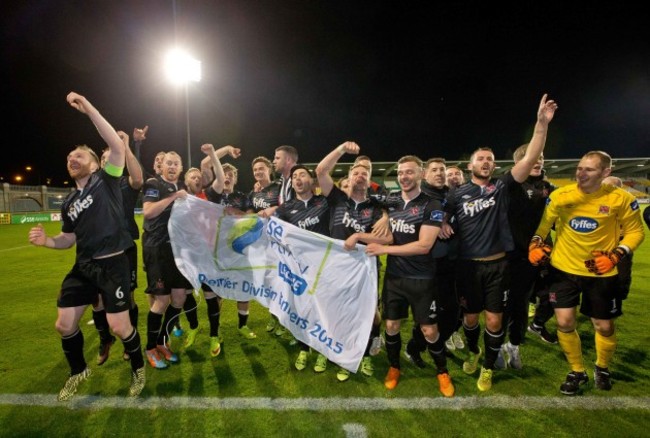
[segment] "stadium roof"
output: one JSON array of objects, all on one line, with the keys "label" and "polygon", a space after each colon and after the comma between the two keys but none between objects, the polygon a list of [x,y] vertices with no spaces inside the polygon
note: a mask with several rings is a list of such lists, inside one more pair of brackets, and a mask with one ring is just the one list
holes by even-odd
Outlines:
[{"label": "stadium roof", "polygon": [[[617,175],[635,176],[645,178],[650,171],[650,158],[621,158],[612,160],[612,174]],[[578,163],[580,159],[546,159],[544,163],[544,167],[548,176],[573,176]],[[396,177],[397,166],[397,162],[380,162],[374,161],[373,167],[372,177],[384,179],[391,179]],[[512,168],[514,164],[514,160],[495,160],[496,166],[495,175],[500,175]],[[343,163],[337,163],[332,174],[334,179],[340,178],[347,174],[352,162],[345,162]],[[447,166],[455,165],[464,170],[467,169],[468,160],[446,160]],[[302,163],[313,171],[319,163]]]}]

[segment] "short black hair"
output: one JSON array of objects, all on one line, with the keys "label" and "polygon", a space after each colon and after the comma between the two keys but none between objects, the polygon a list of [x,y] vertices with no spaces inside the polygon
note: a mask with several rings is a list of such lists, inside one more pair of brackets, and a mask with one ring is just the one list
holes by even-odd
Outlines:
[{"label": "short black hair", "polygon": [[314,174],[313,173],[308,167],[303,164],[295,164],[297,165],[293,166],[290,172],[290,175],[293,176],[294,172],[298,170],[303,169],[313,178],[314,178]]}]

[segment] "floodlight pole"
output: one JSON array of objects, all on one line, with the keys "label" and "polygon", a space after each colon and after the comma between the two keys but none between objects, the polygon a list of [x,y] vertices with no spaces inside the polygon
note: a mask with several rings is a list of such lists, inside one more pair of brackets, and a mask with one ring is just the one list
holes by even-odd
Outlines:
[{"label": "floodlight pole", "polygon": [[197,82],[201,80],[201,68],[200,61],[194,59],[188,54],[175,49],[168,53],[166,60],[166,67],[167,73],[171,80],[177,84],[182,83],[185,88],[185,102],[187,153],[187,159],[186,168],[191,168],[191,141],[190,116],[189,85],[190,81]]},{"label": "floodlight pole", "polygon": [[187,152],[187,163],[185,169],[189,169],[191,166],[191,146],[190,123],[190,117],[189,94],[189,80],[185,80],[185,92],[186,114],[186,118]]}]

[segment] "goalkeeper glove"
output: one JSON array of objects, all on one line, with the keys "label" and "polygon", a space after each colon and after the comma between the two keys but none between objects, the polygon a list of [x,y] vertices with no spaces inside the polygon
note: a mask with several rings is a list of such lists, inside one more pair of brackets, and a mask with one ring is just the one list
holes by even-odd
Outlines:
[{"label": "goalkeeper glove", "polygon": [[612,251],[602,251],[598,250],[592,251],[592,259],[585,261],[586,268],[591,272],[597,275],[602,275],[612,270],[620,261],[623,258],[627,255],[627,251],[623,247],[619,246]]},{"label": "goalkeeper glove", "polygon": [[551,246],[545,243],[541,236],[535,235],[531,240],[529,246],[528,260],[532,265],[537,266],[543,265],[547,263],[550,259],[550,255],[552,250]]}]

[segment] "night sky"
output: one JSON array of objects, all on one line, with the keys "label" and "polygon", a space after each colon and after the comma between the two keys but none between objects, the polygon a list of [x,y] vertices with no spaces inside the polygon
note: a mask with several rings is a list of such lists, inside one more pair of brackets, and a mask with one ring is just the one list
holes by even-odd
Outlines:
[{"label": "night sky", "polygon": [[355,140],[374,161],[393,161],[410,152],[424,159],[436,156],[459,160],[481,145],[494,148],[497,159],[508,159],[513,149],[530,139],[540,97],[546,92],[560,104],[547,139],[547,158],[576,158],[592,148],[606,150],[616,158],[650,156],[650,29],[648,15],[615,1],[607,7],[547,6],[543,1],[510,9],[481,8],[425,2],[369,2],[293,0],[133,1],[6,1],[0,6],[2,37],[2,106],[5,159],[0,164],[0,175],[5,183],[28,164],[36,168],[31,179],[50,177],[58,187],[66,176],[65,157],[75,144],[86,143],[98,151],[105,146],[87,118],[68,106],[64,98],[70,90],[85,95],[115,127],[132,135],[133,127],[151,126],[141,159],[146,170],[150,170],[155,152],[174,149],[186,158],[185,92],[167,81],[162,70],[164,53],[176,43],[202,61],[203,80],[189,86],[192,164],[199,164],[201,143],[241,146],[244,155],[235,163],[240,169],[240,190],[251,188],[250,161],[259,154],[272,158],[274,148],[285,143],[297,147],[303,162],[316,162],[342,141]]}]

